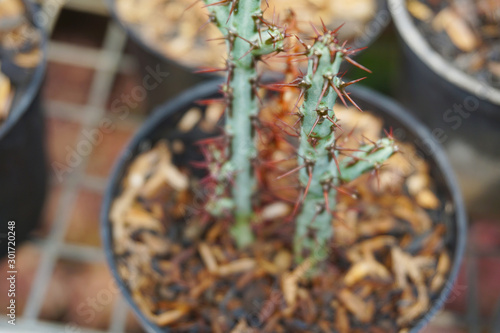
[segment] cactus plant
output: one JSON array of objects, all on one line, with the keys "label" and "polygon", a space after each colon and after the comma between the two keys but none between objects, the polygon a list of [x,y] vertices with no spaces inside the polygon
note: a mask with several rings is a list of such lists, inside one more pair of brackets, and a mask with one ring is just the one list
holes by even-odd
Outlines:
[{"label": "cactus plant", "polygon": [[[235,172],[235,184],[232,197],[234,207],[235,221],[232,231],[236,241],[241,247],[250,244],[253,238],[250,224],[252,213],[252,194],[255,189],[255,181],[252,170],[252,161],[255,157],[253,121],[258,115],[259,109],[257,93],[258,86],[257,63],[265,55],[282,50],[284,35],[277,27],[262,20],[261,0],[249,0],[245,1],[231,0],[205,0],[211,12],[211,21],[218,26],[225,37],[229,56],[226,62],[227,82],[223,88],[227,104],[225,129],[227,136],[231,138],[230,151],[230,160],[226,168]],[[218,202],[227,204],[227,199]]]},{"label": "cactus plant", "polygon": [[346,91],[345,87],[360,80],[345,83],[338,75],[342,61],[346,60],[366,70],[368,70],[348,57],[357,50],[350,50],[339,44],[336,35],[336,31],[328,31],[325,27],[323,34],[319,34],[312,47],[308,47],[307,55],[309,59],[307,74],[298,84],[305,99],[299,111],[302,125],[300,131],[299,165],[303,166],[300,172],[300,181],[304,189],[302,210],[297,218],[297,226],[295,238],[295,254],[300,258],[304,250],[321,258],[326,255],[327,243],[331,239],[333,231],[331,225],[338,189],[342,183],[352,181],[368,171],[376,169],[394,153],[397,148],[391,138],[385,138],[373,143],[363,145],[348,158],[339,163],[339,153],[343,149],[336,141],[336,132],[342,129],[334,112],[333,107],[338,96],[345,103],[344,97],[357,106]]},{"label": "cactus plant", "polygon": [[[304,54],[309,58],[308,71],[296,84],[304,98],[298,113],[301,119],[299,157],[300,181],[303,188],[302,199],[296,204],[296,211],[300,210],[296,222],[295,251],[298,262],[302,260],[304,253],[308,256],[315,254],[320,259],[325,257],[327,245],[333,234],[331,223],[334,213],[338,189],[345,182],[351,181],[370,170],[376,169],[395,152],[396,148],[392,139],[388,138],[362,146],[339,164],[339,155],[342,148],[336,143],[337,133],[340,129],[339,121],[332,110],[338,96],[345,103],[346,98],[357,106],[345,90],[347,86],[360,80],[345,83],[338,75],[341,63],[345,60],[361,68],[366,69],[349,57],[358,50],[352,50],[340,44],[337,38],[338,29],[330,32],[324,25],[323,33],[318,33],[312,46],[304,45],[306,50]],[[253,125],[260,114],[258,97],[259,79],[256,67],[263,56],[284,51],[284,40],[289,37],[284,30],[273,22],[268,22],[263,19],[260,0],[239,1],[235,0],[205,0],[211,14],[210,20],[217,25],[224,35],[229,55],[227,61],[227,81],[222,90],[227,104],[225,132],[230,142],[228,147],[229,157],[223,168],[226,179],[222,179],[219,173],[216,178],[220,181],[217,192],[218,197],[207,206],[213,214],[219,214],[229,207],[233,209],[234,223],[231,232],[240,248],[252,243],[252,196],[255,190],[252,161],[256,158],[254,131]],[[223,187],[234,181],[231,198],[221,198],[226,192]]]}]

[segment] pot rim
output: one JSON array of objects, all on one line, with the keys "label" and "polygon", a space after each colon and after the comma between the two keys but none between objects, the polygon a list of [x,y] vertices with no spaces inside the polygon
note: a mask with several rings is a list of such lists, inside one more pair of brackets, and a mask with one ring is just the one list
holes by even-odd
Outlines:
[{"label": "pot rim", "polygon": [[[425,156],[426,159],[433,159],[442,173],[444,184],[449,190],[455,211],[456,238],[455,242],[453,263],[446,283],[437,298],[426,313],[409,332],[416,333],[421,330],[444,304],[452,289],[453,284],[457,277],[465,249],[467,228],[467,220],[465,208],[459,187],[450,164],[442,147],[426,127],[398,103],[370,89],[359,86],[355,86],[350,89],[354,96],[375,106],[392,118],[401,123],[404,128],[419,138],[425,138],[429,148],[432,153]],[[116,191],[121,184],[121,176],[128,166],[133,153],[150,133],[159,127],[163,119],[188,106],[199,97],[215,94],[217,86],[223,81],[217,79],[202,83],[186,91],[178,97],[156,108],[152,114],[129,142],[114,166],[105,192],[101,209],[100,222],[101,236],[107,261],[113,276],[125,298],[148,332],[171,332],[167,327],[161,328],[151,322],[136,304],[118,272],[113,250],[109,215]]]},{"label": "pot rim", "polygon": [[[43,26],[37,22],[37,20],[33,19],[34,14],[41,10],[38,6],[26,0],[22,0],[26,8],[27,15],[31,16],[31,20],[41,35],[41,39],[40,48],[42,55],[40,62],[34,71],[31,77],[26,89],[17,104],[11,106],[11,109],[5,121],[0,126],[0,140],[7,136],[10,131],[20,120],[31,104],[40,89],[43,80],[47,65],[47,33]],[[17,94],[18,90],[14,93]]]},{"label": "pot rim", "polygon": [[[165,63],[178,66],[188,72],[194,72],[198,67],[202,67],[203,63],[197,66],[191,66],[180,61],[172,58],[164,54],[158,49],[147,43],[138,31],[134,29],[120,17],[116,8],[116,0],[105,0],[109,11],[112,17],[118,24],[132,39],[136,43],[142,48],[150,52],[156,57],[163,60]],[[358,40],[365,40],[365,38],[355,40],[356,42],[351,45],[347,45],[356,48],[364,48],[369,46],[375,42],[386,29],[389,25],[391,21],[391,17],[389,9],[388,9],[386,0],[376,0],[378,6],[377,11],[373,19],[370,23],[377,22],[377,16],[380,15],[382,22],[375,27],[376,30],[372,37],[366,39],[366,42],[357,43]],[[213,78],[219,77],[219,75],[202,73],[203,74],[195,74],[202,77]],[[369,27],[366,27],[362,37],[367,36],[366,31]],[[382,14],[387,14],[387,18],[383,18]],[[362,51],[357,52],[358,56]]]},{"label": "pot rim", "polygon": [[400,36],[409,47],[414,54],[437,74],[445,79],[452,84],[457,86],[466,91],[492,103],[500,105],[500,90],[486,84],[475,77],[465,73],[453,65],[432,48],[417,28],[410,15],[405,4],[405,0],[388,0],[389,9],[392,15],[393,20]]}]

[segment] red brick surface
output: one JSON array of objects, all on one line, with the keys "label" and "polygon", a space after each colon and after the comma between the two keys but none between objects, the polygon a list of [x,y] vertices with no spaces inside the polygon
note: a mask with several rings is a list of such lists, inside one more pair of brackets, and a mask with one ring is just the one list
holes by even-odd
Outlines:
[{"label": "red brick surface", "polygon": [[34,232],[34,236],[42,238],[48,236],[52,227],[54,220],[58,207],[61,196],[62,188],[59,184],[53,184],[50,190],[47,194],[47,198],[45,204],[42,220],[39,227]]},{"label": "red brick surface", "polygon": [[444,307],[447,311],[448,310],[452,311],[461,315],[465,315],[467,310],[467,291],[470,286],[467,277],[467,258],[465,258],[461,266],[457,279],[454,284],[450,293],[450,295],[446,301]]},{"label": "red brick surface", "polygon": [[45,298],[40,318],[45,320],[66,322],[69,325],[76,325],[86,327],[102,329],[107,329],[110,319],[114,303],[119,293],[111,276],[108,269],[105,264],[88,264],[80,262],[61,260],[57,265],[46,294],[51,296]]},{"label": "red brick surface", "polygon": [[49,117],[46,120],[46,125],[48,148],[49,152],[48,161],[50,169],[50,176],[54,177],[53,168],[53,163],[56,162],[66,169],[70,167],[71,160],[69,160],[69,156],[71,149],[74,149],[78,137],[81,130],[81,125],[71,121]]},{"label": "red brick surface", "polygon": [[106,133],[102,131],[97,132],[98,128],[92,132],[96,134],[96,138],[100,138],[100,143],[95,146],[87,164],[86,173],[93,176],[108,177],[114,164],[117,160],[125,146],[131,138],[134,132],[134,129],[126,129],[115,126],[117,128],[110,133]]},{"label": "red brick surface", "polygon": [[472,246],[472,250],[478,252],[483,252],[487,254],[494,254],[500,257],[500,221],[480,221],[474,223],[471,227],[469,232],[470,238],[470,245]]},{"label": "red brick surface", "polygon": [[81,189],[78,194],[75,205],[73,207],[65,240],[68,242],[82,245],[97,246],[99,247],[101,243],[100,239],[99,218],[100,206],[101,208],[102,195],[98,193],[84,189]]},{"label": "red brick surface", "polygon": [[133,74],[117,74],[114,81],[111,92],[106,105],[107,110],[115,113],[119,113],[121,108],[126,106],[128,111],[133,114],[145,114],[147,111],[143,108],[147,105],[145,100],[134,99],[127,105],[127,96],[132,96],[131,94],[134,88],[142,86],[141,77],[137,72]]},{"label": "red brick surface", "polygon": [[480,313],[484,316],[491,317],[496,305],[500,300],[500,256],[493,257],[483,257],[477,259],[478,290]]},{"label": "red brick surface", "polygon": [[447,327],[430,325],[423,330],[422,329],[422,333],[465,333],[468,331],[462,328],[452,327]]},{"label": "red brick surface", "polygon": [[126,326],[126,332],[129,333],[140,333],[144,332],[140,323],[139,320],[134,313],[130,310],[127,315]]},{"label": "red brick surface", "polygon": [[87,68],[52,62],[49,62],[47,68],[46,79],[43,90],[45,98],[58,101],[66,102],[83,105],[87,102],[92,81],[94,74],[94,70]]}]

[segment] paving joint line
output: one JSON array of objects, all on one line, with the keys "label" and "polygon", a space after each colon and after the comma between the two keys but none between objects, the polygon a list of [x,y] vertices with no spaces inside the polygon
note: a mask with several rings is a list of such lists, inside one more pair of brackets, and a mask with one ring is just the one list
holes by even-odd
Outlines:
[{"label": "paving joint line", "polygon": [[120,293],[115,302],[114,308],[111,317],[109,329],[108,331],[112,333],[121,333],[125,332],[127,315],[130,313],[128,305]]},{"label": "paving joint line", "polygon": [[106,189],[108,178],[103,176],[98,176],[86,174],[83,176],[83,180],[82,187],[83,187],[88,190],[98,193],[104,193]]},{"label": "paving joint line", "polygon": [[63,243],[60,247],[60,258],[62,258],[76,261],[80,261],[90,263],[100,263],[105,261],[105,256],[103,251],[98,247],[86,245],[73,244],[69,243]]},{"label": "paving joint line", "polygon": [[[88,328],[78,327],[78,330],[74,330],[74,328],[71,324],[67,323],[59,323],[48,321],[40,320],[35,322],[19,318],[21,319],[16,320],[15,332],[18,333],[65,333],[71,332],[86,333],[108,333],[105,331]],[[12,333],[12,325],[6,323],[3,320],[0,324],[0,333]]]},{"label": "paving joint line", "polygon": [[[76,200],[76,196],[79,184],[88,161],[88,156],[85,156],[80,166],[75,169],[73,174],[68,178],[60,200],[54,224],[43,252],[41,261],[38,267],[30,292],[24,315],[27,321],[36,322],[42,306],[47,289],[57,261],[59,251],[63,244],[64,236],[68,226],[67,222],[71,213],[71,209]],[[97,72],[92,83],[88,104],[94,109],[94,112],[103,112],[101,107],[105,106],[106,98],[111,90],[112,80],[117,71],[112,69],[117,67],[117,62],[113,63],[107,53],[103,53],[99,61],[103,63],[102,65],[109,65],[112,70],[104,72]],[[115,51],[123,49],[126,42],[126,36],[118,30],[114,23],[108,23],[104,45],[104,49]],[[79,140],[85,139],[80,132]]]},{"label": "paving joint line", "polygon": [[68,42],[52,41],[51,42],[48,48],[48,61],[92,69],[96,71],[109,71],[109,67],[102,66],[98,61],[103,52],[108,53],[113,57],[121,56],[118,68],[118,73],[123,74],[128,74],[133,73],[135,68],[137,67],[137,63],[133,56],[125,54],[121,54],[121,52],[101,50],[97,48],[77,45]]},{"label": "paving joint line", "polygon": [[467,302],[466,315],[467,325],[470,333],[477,333],[481,332],[481,327],[479,311],[478,296],[478,290],[477,263],[476,256],[472,255],[469,252],[466,257],[466,271],[467,279],[469,287],[467,289],[466,294]]}]

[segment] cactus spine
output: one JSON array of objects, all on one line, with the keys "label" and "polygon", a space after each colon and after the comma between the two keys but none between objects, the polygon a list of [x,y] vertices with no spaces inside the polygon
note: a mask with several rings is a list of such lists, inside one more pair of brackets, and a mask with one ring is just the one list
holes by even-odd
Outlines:
[{"label": "cactus spine", "polygon": [[230,160],[228,169],[234,170],[234,185],[232,189],[235,221],[231,231],[238,245],[242,248],[252,242],[253,236],[250,223],[252,215],[252,195],[255,190],[256,184],[253,173],[252,163],[256,156],[253,124],[259,113],[258,95],[258,77],[256,69],[257,63],[262,56],[280,50],[282,46],[283,36],[277,28],[266,24],[262,18],[261,0],[205,0],[211,14],[211,21],[217,25],[225,37],[228,51],[227,68],[227,83],[223,89],[227,100],[226,121],[226,133],[231,141],[229,149]]},{"label": "cactus spine", "polygon": [[303,188],[302,207],[297,219],[296,231],[294,241],[295,253],[298,261],[302,260],[304,255],[313,256],[319,261],[325,258],[328,252],[328,244],[333,236],[333,230],[332,221],[337,199],[337,189],[344,183],[352,180],[371,170],[377,168],[395,152],[396,148],[391,138],[384,138],[375,143],[363,146],[349,157],[339,162],[339,148],[336,142],[336,133],[339,128],[338,120],[333,110],[337,97],[351,99],[344,91],[346,84],[337,76],[343,59],[362,67],[348,57],[353,52],[338,44],[335,31],[329,31],[325,29],[324,34],[317,37],[314,44],[308,49],[306,54],[309,58],[308,71],[299,84],[305,99],[299,113],[301,117],[300,142],[298,162],[302,167],[299,178]]}]

